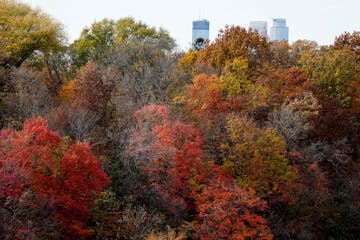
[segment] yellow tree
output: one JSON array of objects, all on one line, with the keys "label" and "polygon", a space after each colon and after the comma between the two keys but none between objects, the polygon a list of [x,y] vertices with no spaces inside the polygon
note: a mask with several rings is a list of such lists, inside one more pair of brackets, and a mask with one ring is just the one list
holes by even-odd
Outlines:
[{"label": "yellow tree", "polygon": [[60,49],[64,40],[64,36],[61,25],[39,9],[32,9],[29,5],[10,0],[0,1],[0,46],[1,52],[0,61],[0,65],[8,67],[11,66],[19,66],[37,50],[43,52]]},{"label": "yellow tree", "polygon": [[236,58],[231,61],[226,62],[222,75],[220,78],[219,84],[222,90],[225,90],[227,94],[231,97],[235,97],[244,94],[249,93],[251,89],[252,85],[251,81],[249,80],[248,73],[248,61],[243,58]]},{"label": "yellow tree", "polygon": [[230,115],[227,119],[227,126],[228,140],[221,146],[223,154],[224,167],[230,171],[236,179],[238,183],[244,183],[256,190],[259,195],[265,198],[269,198],[281,195],[282,191],[282,187],[292,182],[296,174],[286,158],[286,147],[284,141],[271,129],[260,129],[256,127],[255,123],[248,119]]}]

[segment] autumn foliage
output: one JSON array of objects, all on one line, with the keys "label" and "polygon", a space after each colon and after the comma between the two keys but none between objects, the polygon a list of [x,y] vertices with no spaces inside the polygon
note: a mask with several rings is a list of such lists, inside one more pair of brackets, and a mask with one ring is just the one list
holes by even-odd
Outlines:
[{"label": "autumn foliage", "polygon": [[266,203],[262,201],[255,195],[255,191],[251,189],[247,189],[236,185],[226,185],[222,183],[217,183],[206,188],[202,194],[197,207],[201,221],[199,228],[198,235],[200,239],[265,239],[272,239],[272,235],[266,219],[256,214],[266,208]]},{"label": "autumn foliage", "polygon": [[62,138],[56,133],[49,130],[45,120],[39,117],[27,120],[21,131],[5,129],[0,132],[1,169],[0,180],[0,200],[2,224],[0,235],[6,239],[17,239],[24,235],[28,238],[52,238],[60,234],[69,240],[74,237],[82,239],[92,233],[83,226],[89,218],[89,208],[93,203],[94,198],[109,181],[106,175],[101,169],[98,160],[92,155],[88,145],[84,143],[69,144],[67,140]]},{"label": "autumn foliage", "polygon": [[[201,224],[197,226],[197,234],[202,239],[237,239],[241,236],[245,238],[257,238],[261,236],[267,236],[268,240],[272,238],[265,219],[251,211],[257,208],[259,213],[266,208],[266,204],[256,197],[253,190],[233,185],[233,178],[226,172],[211,162],[203,162],[204,153],[201,149],[202,140],[198,131],[189,125],[171,120],[166,106],[150,105],[134,113],[137,120],[137,130],[131,139],[132,144],[131,151],[136,162],[142,171],[148,174],[150,187],[154,188],[160,196],[161,202],[168,210],[178,218],[180,214],[194,217],[199,220]],[[212,213],[210,206],[221,210]]]},{"label": "autumn foliage", "polygon": [[260,67],[262,63],[269,59],[270,54],[270,50],[269,45],[265,37],[260,35],[255,31],[248,31],[244,28],[237,26],[226,26],[225,28],[220,30],[218,35],[214,43],[209,45],[205,46],[205,48],[199,52],[198,59],[201,62],[203,62],[213,67],[219,68],[225,65],[226,61],[232,60],[240,56],[248,59],[250,68]]},{"label": "autumn foliage", "polygon": [[260,239],[360,239],[360,31],[347,32],[336,37],[333,45],[321,46],[312,40],[270,41],[256,31],[238,26],[225,26],[213,41],[198,39],[188,52],[180,52],[175,46],[175,41],[166,30],[150,26],[131,17],[99,20],[84,28],[78,39],[68,45],[61,25],[40,10],[14,0],[0,1],[0,128],[0,239],[196,239],[237,239],[241,240]]},{"label": "autumn foliage", "polygon": [[204,179],[205,169],[202,161],[203,153],[201,150],[202,141],[198,131],[186,124],[171,121],[165,106],[149,105],[138,111],[134,114],[137,120],[137,130],[131,139],[131,152],[140,168],[149,175],[149,184],[156,189],[167,209],[177,217],[190,207],[188,199],[194,196],[206,179]]}]

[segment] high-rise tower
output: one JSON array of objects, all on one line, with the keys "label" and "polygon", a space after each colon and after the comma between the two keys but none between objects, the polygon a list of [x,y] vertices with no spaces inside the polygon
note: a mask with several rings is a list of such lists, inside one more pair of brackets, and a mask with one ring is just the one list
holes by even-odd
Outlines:
[{"label": "high-rise tower", "polygon": [[267,25],[267,21],[251,21],[249,25],[249,29],[255,30],[258,31],[259,34],[266,37],[268,39]]},{"label": "high-rise tower", "polygon": [[286,25],[286,19],[281,19],[275,18],[277,19],[273,19],[273,26],[271,27],[270,34],[270,40],[274,41],[275,40],[279,41],[284,40],[288,41],[289,35],[289,30],[287,26]]},{"label": "high-rise tower", "polygon": [[201,39],[203,43],[206,39],[209,39],[209,21],[208,21],[205,19],[201,20],[199,20],[193,21],[192,36],[192,43],[193,45]]}]

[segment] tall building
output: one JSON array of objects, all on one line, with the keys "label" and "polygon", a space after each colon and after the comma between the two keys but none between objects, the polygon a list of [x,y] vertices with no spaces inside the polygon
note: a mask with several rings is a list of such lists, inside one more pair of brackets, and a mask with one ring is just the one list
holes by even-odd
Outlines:
[{"label": "tall building", "polygon": [[267,25],[267,21],[251,21],[249,25],[249,29],[256,30],[257,30],[260,35],[265,36],[268,40],[268,34],[267,29],[268,29]]},{"label": "tall building", "polygon": [[193,21],[192,36],[192,41],[193,45],[200,37],[203,40],[209,39],[209,21],[208,21],[205,19],[201,20]]},{"label": "tall building", "polygon": [[277,19],[273,19],[273,26],[271,27],[270,34],[270,40],[275,41],[273,40],[277,40],[279,41],[284,40],[288,41],[289,35],[289,30],[287,26],[286,25],[286,19],[279,19],[275,18]]}]

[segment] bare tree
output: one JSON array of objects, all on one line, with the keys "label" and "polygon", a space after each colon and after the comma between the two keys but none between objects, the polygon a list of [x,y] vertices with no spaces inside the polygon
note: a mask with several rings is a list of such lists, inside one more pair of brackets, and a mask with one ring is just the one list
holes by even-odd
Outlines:
[{"label": "bare tree", "polygon": [[23,121],[28,118],[35,115],[43,115],[52,107],[53,99],[51,94],[47,85],[48,81],[43,73],[31,69],[25,68],[15,69],[12,73],[12,85],[14,88],[14,92],[9,99],[8,106],[15,109],[19,120]]},{"label": "bare tree", "polygon": [[70,130],[72,134],[77,140],[82,141],[86,139],[89,135],[91,130],[95,128],[96,126],[97,121],[99,120],[99,116],[95,113],[90,110],[85,108],[80,105],[75,106],[69,109],[68,122],[69,122]]},{"label": "bare tree", "polygon": [[310,92],[306,92],[291,100],[287,101],[282,105],[280,109],[274,110],[269,116],[269,124],[276,129],[277,133],[283,137],[286,143],[288,148],[293,148],[300,145],[299,144],[301,141],[306,139],[308,132],[311,128],[310,122],[307,117],[318,114],[318,110],[320,107],[316,98]]}]

